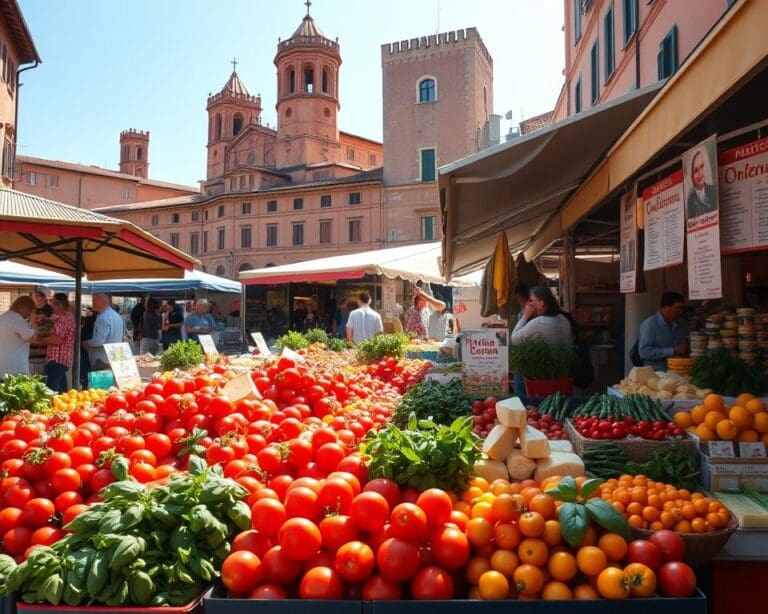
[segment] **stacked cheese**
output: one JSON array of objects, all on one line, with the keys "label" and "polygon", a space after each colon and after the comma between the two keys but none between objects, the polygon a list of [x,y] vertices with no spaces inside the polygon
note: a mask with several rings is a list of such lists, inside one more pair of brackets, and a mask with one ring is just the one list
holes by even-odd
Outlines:
[{"label": "stacked cheese", "polygon": [[661,373],[655,373],[652,367],[647,366],[643,367],[633,367],[628,376],[613,387],[624,394],[636,393],[663,399],[703,399],[711,390],[698,388],[690,382],[688,378],[673,372]]},{"label": "stacked cheese", "polygon": [[542,432],[527,424],[527,412],[519,398],[514,397],[497,402],[496,407],[497,418],[499,422],[486,437],[482,451],[489,457],[476,463],[475,468],[477,474],[490,482],[496,479],[509,479],[519,481],[533,477],[539,482],[553,475],[563,475],[579,476],[584,474],[584,465],[579,456],[574,453],[570,442],[564,441],[557,442],[557,450],[551,449],[556,442],[550,442]]}]

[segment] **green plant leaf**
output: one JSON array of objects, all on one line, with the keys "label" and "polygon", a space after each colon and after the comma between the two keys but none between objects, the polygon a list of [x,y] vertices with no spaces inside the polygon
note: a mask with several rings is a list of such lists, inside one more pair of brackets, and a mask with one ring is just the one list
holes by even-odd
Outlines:
[{"label": "green plant leaf", "polygon": [[602,499],[598,498],[594,498],[587,501],[584,506],[592,519],[599,525],[609,531],[619,534],[627,540],[631,540],[631,534],[629,525],[625,517],[611,505]]},{"label": "green plant leaf", "polygon": [[598,478],[594,478],[585,481],[582,485],[580,494],[585,500],[603,483],[603,480]]},{"label": "green plant leaf", "polygon": [[573,547],[577,547],[581,543],[583,539],[589,524],[589,517],[585,506],[575,503],[567,502],[560,506],[559,515],[559,520],[561,532],[567,543]]},{"label": "green plant leaf", "polygon": [[578,493],[578,489],[574,478],[570,476],[565,476],[560,482],[559,486],[560,496],[560,500],[568,502],[572,502],[576,501]]}]

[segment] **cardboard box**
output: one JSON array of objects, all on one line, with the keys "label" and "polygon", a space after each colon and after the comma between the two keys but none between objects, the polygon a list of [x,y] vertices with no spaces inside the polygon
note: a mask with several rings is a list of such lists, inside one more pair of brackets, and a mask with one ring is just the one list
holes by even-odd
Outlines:
[{"label": "cardboard box", "polygon": [[701,457],[701,469],[699,481],[703,488],[708,491],[731,491],[738,490],[743,486],[749,486],[761,492],[768,492],[768,459],[762,458],[714,458],[702,452]]}]

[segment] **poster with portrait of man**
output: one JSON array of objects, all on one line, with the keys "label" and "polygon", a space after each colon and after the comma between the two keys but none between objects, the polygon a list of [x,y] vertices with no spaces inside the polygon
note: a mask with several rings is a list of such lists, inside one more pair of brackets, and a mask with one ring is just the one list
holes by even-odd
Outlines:
[{"label": "poster with portrait of man", "polygon": [[684,191],[686,196],[686,220],[693,220],[712,213],[718,211],[718,183],[716,138],[714,135],[689,150],[682,157]]}]

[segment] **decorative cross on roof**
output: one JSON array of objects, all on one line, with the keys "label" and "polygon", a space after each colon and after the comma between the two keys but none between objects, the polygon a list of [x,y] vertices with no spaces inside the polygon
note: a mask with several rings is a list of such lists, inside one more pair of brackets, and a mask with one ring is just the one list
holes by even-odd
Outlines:
[{"label": "decorative cross on roof", "polygon": [[231,62],[233,66],[233,72],[237,71],[236,70],[236,67],[239,62],[236,59],[236,57],[233,57],[233,59]]},{"label": "decorative cross on roof", "polygon": [[309,17],[310,12],[310,8],[312,3],[310,0],[307,0],[303,3],[306,5],[307,9],[307,14]]}]

